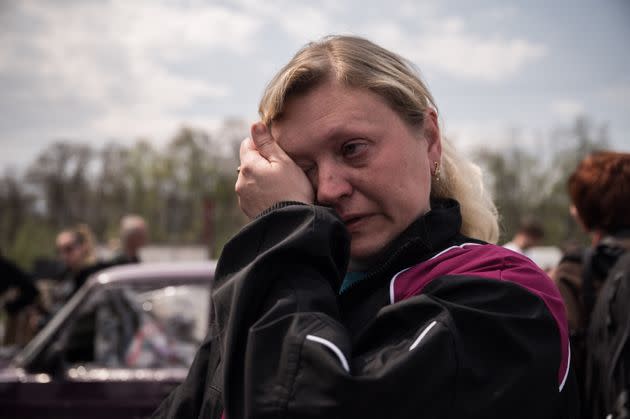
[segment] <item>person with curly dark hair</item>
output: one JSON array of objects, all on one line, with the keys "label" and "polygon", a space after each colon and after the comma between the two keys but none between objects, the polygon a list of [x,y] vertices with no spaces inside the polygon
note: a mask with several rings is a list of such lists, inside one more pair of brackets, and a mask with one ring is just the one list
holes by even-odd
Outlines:
[{"label": "person with curly dark hair", "polygon": [[585,249],[573,248],[566,253],[551,274],[564,299],[574,353],[574,361],[583,397],[586,402],[584,417],[593,418],[606,417],[608,413],[600,411],[603,407],[595,399],[599,390],[587,382],[594,381],[587,376],[589,352],[587,341],[588,330],[595,305],[610,270],[622,254],[630,250],[630,153],[625,153],[610,151],[597,151],[585,157],[571,174],[567,183],[568,194],[571,200],[570,211],[577,222],[590,236],[591,245]]}]

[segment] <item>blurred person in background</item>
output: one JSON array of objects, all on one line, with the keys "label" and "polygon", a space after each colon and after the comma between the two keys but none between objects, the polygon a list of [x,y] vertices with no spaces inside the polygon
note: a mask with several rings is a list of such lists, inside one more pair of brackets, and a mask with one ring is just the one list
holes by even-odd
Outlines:
[{"label": "blurred person in background", "polygon": [[213,315],[208,336],[197,353],[186,380],[161,405],[154,418],[437,418],[574,418],[578,409],[575,382],[569,363],[569,339],[561,296],[546,275],[528,258],[495,245],[498,235],[497,210],[483,187],[480,169],[462,156],[441,136],[435,101],[409,61],[367,40],[350,36],[333,36],[306,45],[270,82],[259,105],[261,121],[252,125],[251,136],[241,143],[239,176],[236,185],[240,208],[251,222],[225,245],[216,269],[212,298]]},{"label": "blurred person in background", "polygon": [[137,215],[127,215],[121,219],[120,236],[121,247],[119,253],[113,258],[109,260],[97,260],[95,253],[95,243],[93,233],[87,225],[81,224],[73,228],[66,229],[59,233],[56,240],[57,253],[63,266],[61,272],[53,283],[47,307],[50,314],[54,314],[87,280],[90,276],[104,269],[117,265],[140,262],[139,253],[140,248],[146,244],[147,238],[147,226],[143,218]]},{"label": "blurred person in background", "polygon": [[89,274],[88,269],[96,263],[93,234],[87,225],[81,224],[75,227],[62,230],[57,236],[56,241],[56,248],[59,259],[62,264],[62,271],[55,280],[51,290],[49,310],[51,314],[57,312],[67,301],[83,284],[86,280]]},{"label": "blurred person in background", "polygon": [[146,222],[142,216],[130,214],[123,217],[120,224],[120,252],[111,261],[111,265],[131,263],[138,263],[141,261],[139,252],[142,247],[146,245],[148,238],[148,231]]},{"label": "blurred person in background", "polygon": [[512,240],[502,246],[521,254],[528,255],[528,250],[540,244],[540,243],[544,237],[544,229],[541,223],[532,216],[522,218],[517,231]]},{"label": "blurred person in background", "polygon": [[4,309],[6,313],[6,318],[4,322],[4,332],[0,343],[4,345],[14,345],[22,346],[28,342],[32,336],[34,329],[31,324],[30,308],[37,299],[39,292],[34,283],[32,276],[23,270],[13,262],[5,257],[0,250],[0,309]]},{"label": "blurred person in background", "polygon": [[[574,351],[574,360],[584,398],[587,402],[583,417],[592,418],[606,417],[609,412],[602,412],[600,402],[595,402],[598,389],[587,384],[593,377],[587,378],[588,351],[587,339],[594,308],[609,271],[622,254],[630,250],[630,154],[607,151],[594,152],[582,160],[569,178],[567,186],[571,202],[570,212],[577,222],[590,236],[591,245],[585,249],[575,248],[567,251],[551,274],[564,299]],[[630,301],[625,301],[623,305],[630,305]]]}]

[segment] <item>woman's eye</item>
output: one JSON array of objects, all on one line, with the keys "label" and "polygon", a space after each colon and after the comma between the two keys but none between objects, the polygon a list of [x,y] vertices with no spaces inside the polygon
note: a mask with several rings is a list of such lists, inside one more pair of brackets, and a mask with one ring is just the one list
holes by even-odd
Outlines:
[{"label": "woman's eye", "polygon": [[361,142],[351,142],[344,144],[342,147],[342,153],[344,157],[350,158],[354,157],[359,154],[365,149],[366,145],[365,143]]}]

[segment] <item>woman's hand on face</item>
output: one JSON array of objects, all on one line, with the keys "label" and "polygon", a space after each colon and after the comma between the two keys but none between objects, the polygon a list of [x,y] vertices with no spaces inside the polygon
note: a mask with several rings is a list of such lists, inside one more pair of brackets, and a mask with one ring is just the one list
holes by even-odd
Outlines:
[{"label": "woman's hand on face", "polygon": [[235,189],[239,199],[239,205],[242,211],[251,219],[274,204],[283,201],[296,201],[310,204],[314,203],[314,190],[306,175],[280,147],[273,138],[269,130],[261,121],[252,125],[251,132],[251,138],[247,138],[241,143],[240,152],[240,169]]}]

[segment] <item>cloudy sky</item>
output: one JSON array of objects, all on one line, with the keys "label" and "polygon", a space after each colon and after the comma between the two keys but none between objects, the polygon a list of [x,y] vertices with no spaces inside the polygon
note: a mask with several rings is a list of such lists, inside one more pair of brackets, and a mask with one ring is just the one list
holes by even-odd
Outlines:
[{"label": "cloudy sky", "polygon": [[445,132],[464,148],[480,144],[499,146],[516,139],[533,148],[554,127],[569,123],[578,115],[588,115],[594,122],[608,125],[614,149],[630,150],[630,0],[486,1],[418,0],[414,1],[328,0],[317,1],[231,0],[227,1],[163,0],[26,0],[20,1],[0,0],[0,169],[23,166],[52,141],[62,139],[92,142],[96,146],[112,139],[130,143],[141,136],[161,145],[183,124],[212,131],[226,116],[255,121],[257,102],[267,81],[304,43],[330,33],[349,33],[364,36],[411,59],[420,69],[438,103]]}]

